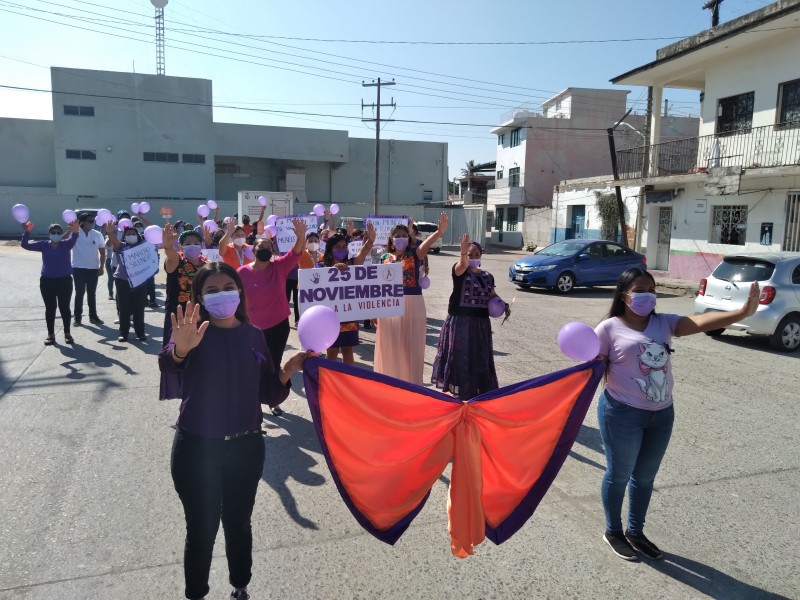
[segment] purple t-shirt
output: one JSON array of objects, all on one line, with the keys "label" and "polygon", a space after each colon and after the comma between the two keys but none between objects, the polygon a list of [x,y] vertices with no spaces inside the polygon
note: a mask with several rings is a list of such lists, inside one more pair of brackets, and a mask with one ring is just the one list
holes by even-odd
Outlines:
[{"label": "purple t-shirt", "polygon": [[54,248],[51,240],[43,241],[30,241],[30,233],[26,231],[22,234],[21,247],[26,250],[40,252],[42,253],[42,265],[41,276],[45,278],[59,278],[72,275],[72,270],[71,251],[78,239],[78,234],[74,233],[67,239],[59,242]]},{"label": "purple t-shirt", "polygon": [[609,318],[598,325],[595,330],[600,340],[600,354],[608,357],[609,365],[606,389],[614,399],[637,408],[654,411],[669,407],[672,403],[673,379],[669,345],[681,315],[673,314],[652,314],[643,333],[632,329],[616,317]]}]

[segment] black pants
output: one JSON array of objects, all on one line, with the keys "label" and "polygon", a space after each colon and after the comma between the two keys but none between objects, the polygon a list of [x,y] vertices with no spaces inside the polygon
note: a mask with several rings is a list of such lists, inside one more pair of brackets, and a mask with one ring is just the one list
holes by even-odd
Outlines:
[{"label": "black pants", "polygon": [[45,306],[45,315],[47,330],[49,335],[54,335],[56,308],[59,310],[62,320],[65,334],[70,333],[70,321],[71,317],[70,304],[73,288],[72,276],[68,275],[63,277],[54,278],[40,277],[40,290]]},{"label": "black pants", "polygon": [[149,300],[150,304],[155,304],[157,301],[156,291],[155,276],[154,276],[147,280],[147,296]]},{"label": "black pants", "polygon": [[267,346],[275,366],[276,372],[280,372],[283,354],[288,340],[290,329],[288,318],[277,325],[265,330],[262,330],[264,335]]},{"label": "black pants", "polygon": [[98,269],[73,268],[73,274],[75,289],[74,311],[73,312],[76,320],[80,320],[83,312],[83,302],[84,294],[86,294],[89,316],[92,318],[97,318],[96,299],[96,290],[99,276]]},{"label": "black pants", "polygon": [[294,320],[296,324],[299,320],[298,288],[298,280],[289,278],[286,282],[286,293],[287,301],[292,301],[294,312]]},{"label": "black pants", "polygon": [[131,288],[129,282],[125,279],[120,279],[116,278],[115,280],[117,295],[117,303],[119,315],[119,331],[121,336],[125,336],[129,335],[131,316],[133,319],[134,330],[138,338],[145,335],[144,324],[144,311],[146,298],[147,286],[144,284],[136,288]]},{"label": "black pants", "polygon": [[114,280],[113,273],[114,269],[111,264],[111,260],[110,256],[111,254],[110,250],[107,254],[108,256],[105,262],[107,277],[107,284],[109,297],[113,297],[114,293]]},{"label": "black pants", "polygon": [[186,523],[186,537],[184,554],[185,596],[190,599],[203,598],[209,591],[208,581],[215,539],[221,519],[224,532],[230,584],[234,587],[247,587],[252,575],[252,536],[251,519],[259,480],[262,476],[265,453],[264,440],[259,432],[228,441],[198,437],[178,430],[175,435],[172,452],[171,471],[175,488],[183,505]]}]

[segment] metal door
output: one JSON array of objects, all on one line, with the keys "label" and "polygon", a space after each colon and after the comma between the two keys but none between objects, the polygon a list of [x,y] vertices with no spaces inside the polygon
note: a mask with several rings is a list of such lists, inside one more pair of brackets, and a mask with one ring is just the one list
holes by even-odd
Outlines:
[{"label": "metal door", "polygon": [[672,207],[659,207],[659,221],[657,245],[657,253],[655,269],[666,271],[668,270],[672,226]]},{"label": "metal door", "polygon": [[800,194],[795,193],[788,195],[786,209],[786,214],[784,236],[782,248],[785,251],[800,251]]}]

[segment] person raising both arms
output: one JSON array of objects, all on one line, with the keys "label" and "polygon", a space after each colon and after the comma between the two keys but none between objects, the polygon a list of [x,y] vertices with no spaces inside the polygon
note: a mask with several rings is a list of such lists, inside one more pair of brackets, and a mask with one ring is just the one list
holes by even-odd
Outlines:
[{"label": "person raising both arms", "polygon": [[434,242],[442,237],[447,228],[448,222],[447,214],[443,212],[439,219],[437,230],[417,246],[410,241],[409,228],[404,225],[396,225],[390,233],[387,252],[380,256],[381,263],[399,262],[402,266],[403,288],[405,308],[401,316],[381,318],[377,320],[377,331],[375,347],[374,370],[421,386],[423,380],[424,357],[426,341],[426,310],[421,288],[419,284],[421,266]]},{"label": "person raising both arms", "polygon": [[49,241],[30,241],[30,233],[33,228],[33,223],[29,221],[23,224],[23,233],[20,246],[25,250],[39,252],[42,256],[42,264],[40,280],[40,292],[45,305],[45,316],[48,335],[44,341],[45,345],[55,345],[55,316],[57,307],[62,319],[65,342],[69,344],[75,343],[70,331],[70,302],[73,290],[73,280],[70,254],[78,239],[78,221],[68,224],[69,238],[62,240],[64,231],[60,224],[54,223],[48,229]]},{"label": "person raising both arms", "polygon": [[219,246],[220,258],[227,264],[235,269],[248,264],[254,261],[254,256],[252,247],[246,243],[247,234],[245,228],[231,220],[226,224],[225,235],[219,240]]},{"label": "person raising both arms", "polygon": [[253,541],[251,519],[257,491],[264,469],[265,447],[261,429],[261,403],[276,405],[289,397],[292,373],[300,371],[308,353],[298,352],[279,369],[275,369],[261,331],[248,322],[246,301],[240,278],[229,265],[214,262],[201,267],[194,279],[191,298],[184,311],[180,306],[172,316],[172,338],[159,354],[159,365],[162,373],[181,373],[181,402],[172,449],[171,470],[174,487],[183,505],[186,527],[184,554],[185,598],[202,599],[209,593],[209,577],[215,539],[221,521],[223,527],[230,585],[234,586],[230,597],[241,600],[249,598],[247,588],[252,576],[252,553]]},{"label": "person raising both arms", "polygon": [[[604,539],[616,555],[628,561],[637,560],[637,553],[654,560],[662,557],[661,550],[646,537],[643,530],[656,476],[671,436],[674,418],[673,399],[672,338],[685,336],[722,328],[753,315],[759,304],[760,289],[757,282],[752,282],[746,302],[739,310],[725,312],[711,312],[700,315],[658,314],[655,310],[657,300],[655,280],[648,271],[633,267],[619,277],[608,317],[595,328],[600,341],[600,358],[606,362],[606,385],[598,400],[598,424],[605,451],[607,464],[601,486],[601,495],[606,521]],[[627,530],[623,531],[621,513],[626,486],[629,494]]]}]

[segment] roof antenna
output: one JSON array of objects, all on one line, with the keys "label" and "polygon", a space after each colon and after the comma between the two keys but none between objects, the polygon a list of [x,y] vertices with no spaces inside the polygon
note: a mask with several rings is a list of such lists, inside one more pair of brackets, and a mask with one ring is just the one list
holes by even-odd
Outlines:
[{"label": "roof antenna", "polygon": [[165,75],[165,61],[164,42],[165,38],[164,31],[164,7],[168,4],[168,0],[150,0],[155,9],[156,41],[157,67],[157,75]]},{"label": "roof antenna", "polygon": [[705,10],[712,10],[712,27],[716,27],[719,23],[719,5],[725,0],[709,0],[701,7]]}]

